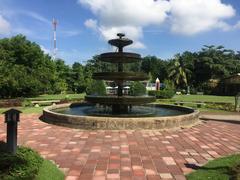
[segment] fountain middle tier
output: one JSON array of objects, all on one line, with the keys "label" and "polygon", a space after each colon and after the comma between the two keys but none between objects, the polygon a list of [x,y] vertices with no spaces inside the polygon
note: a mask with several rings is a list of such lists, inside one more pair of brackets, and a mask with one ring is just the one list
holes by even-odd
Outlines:
[{"label": "fountain middle tier", "polygon": [[88,102],[96,104],[109,105],[119,104],[128,105],[140,105],[150,103],[154,101],[155,99],[155,97],[151,96],[101,96],[87,95],[86,97],[85,95],[85,100]]},{"label": "fountain middle tier", "polygon": [[101,72],[99,73],[94,73],[92,77],[94,78],[92,79],[101,80],[105,80],[122,81],[141,81],[148,80],[149,78],[147,74],[140,72]]},{"label": "fountain middle tier", "polygon": [[136,53],[124,52],[107,52],[109,53],[104,53],[100,55],[99,60],[102,61],[112,63],[133,63],[141,61],[141,57],[140,55]]}]

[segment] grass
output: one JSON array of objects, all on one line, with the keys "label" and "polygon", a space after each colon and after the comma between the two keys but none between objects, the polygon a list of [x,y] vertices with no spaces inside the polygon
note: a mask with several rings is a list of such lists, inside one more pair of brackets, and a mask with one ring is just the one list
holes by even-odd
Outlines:
[{"label": "grass", "polygon": [[[229,111],[219,109],[215,109],[207,108],[203,106],[201,108],[197,108],[197,106],[193,104],[189,103],[191,104],[189,104],[187,103],[183,105],[189,107],[190,107],[194,109],[197,109],[201,112],[211,112],[215,113],[222,112],[222,113],[231,112]],[[155,103],[158,104],[168,104],[173,105],[173,102],[171,102],[171,99],[167,99],[161,100],[163,99],[157,99]]]},{"label": "grass", "polygon": [[205,165],[194,172],[190,173],[192,174],[187,175],[187,179],[190,180],[208,180],[206,179],[213,180],[230,180],[228,179],[236,180],[240,180],[240,154],[236,154],[238,155],[233,155],[217,159],[209,162]]},{"label": "grass", "polygon": [[31,98],[27,98],[25,99],[32,100],[54,100],[69,99],[80,99],[84,98],[85,94],[86,93],[81,93],[83,94],[55,94],[47,95],[49,94],[41,95]]},{"label": "grass", "polygon": [[[159,99],[154,103],[173,104],[173,101],[177,101],[194,102],[198,101],[207,102],[216,102],[235,103],[234,97],[232,96],[222,96],[204,95],[176,95],[171,99]],[[70,100],[79,99],[83,99],[85,95],[84,93],[82,94],[68,94],[48,95],[42,95],[32,98],[27,98],[27,100],[55,100],[66,99],[66,98]],[[15,107],[21,111],[25,114],[41,114],[44,107],[45,106],[40,106],[42,107]],[[203,108],[198,108],[200,111],[205,112],[228,112],[228,111],[217,109],[202,107]],[[196,105],[192,104],[185,104],[183,105],[191,107],[196,109]],[[0,113],[4,112],[5,111],[10,108],[0,108]]]},{"label": "grass", "polygon": [[231,103],[235,103],[235,97],[233,96],[222,96],[206,95],[175,95],[172,99],[172,100],[179,101],[188,101],[193,102],[197,101],[206,102],[220,102]]},{"label": "grass", "polygon": [[36,176],[35,180],[64,180],[64,173],[57,168],[56,165],[55,165],[51,162],[47,160],[44,160],[42,165],[39,170],[37,177]]},{"label": "grass", "polygon": [[[83,94],[54,94],[49,95],[47,94],[38,96],[31,98],[26,98],[26,100],[31,101],[37,100],[41,101],[48,100],[62,100],[66,99],[71,100],[75,100],[84,99],[85,93],[81,93]],[[40,106],[42,107],[13,107],[21,111],[25,114],[41,114],[44,107],[45,106]],[[9,109],[11,108],[0,108],[0,114]]]},{"label": "grass", "polygon": [[[21,111],[23,112],[21,113],[28,114],[41,114],[44,107],[13,107],[15,108]],[[9,109],[11,108],[0,108],[0,114]]]}]

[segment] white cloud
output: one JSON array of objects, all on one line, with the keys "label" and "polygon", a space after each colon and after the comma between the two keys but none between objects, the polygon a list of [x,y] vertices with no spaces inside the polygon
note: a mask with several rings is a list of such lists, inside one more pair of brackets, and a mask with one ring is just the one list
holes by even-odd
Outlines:
[{"label": "white cloud", "polygon": [[96,30],[100,32],[103,37],[107,40],[111,38],[116,37],[116,33],[121,32],[126,33],[127,37],[131,38],[135,41],[131,48],[144,48],[145,46],[140,41],[142,34],[142,29],[149,25],[158,25],[162,24],[167,17],[167,13],[170,8],[168,0],[160,0],[156,1],[152,0],[141,0],[141,2],[138,0],[118,1],[116,0],[79,0],[78,2],[90,8],[93,13],[98,17],[99,17],[98,22],[96,20],[90,19],[85,22],[85,26]]},{"label": "white cloud", "polygon": [[49,25],[51,25],[51,21],[46,18],[43,16],[35,12],[31,11],[18,11],[19,14],[22,14],[30,17],[39,21],[43,23],[45,23]]},{"label": "white cloud", "polygon": [[0,17],[0,35],[6,35],[10,34],[10,28],[11,30],[10,25],[10,24],[1,14]]},{"label": "white cloud", "polygon": [[239,21],[234,25],[234,29],[240,29],[240,21]]},{"label": "white cloud", "polygon": [[81,32],[78,30],[59,30],[59,36],[66,37],[71,37],[79,35]]},{"label": "white cloud", "polygon": [[47,49],[45,46],[41,45],[40,46],[41,50],[45,53],[43,54],[49,54],[50,55],[51,54],[51,50]]},{"label": "white cloud", "polygon": [[171,23],[171,28],[172,32],[178,33],[186,35],[191,35],[210,30],[215,28],[219,28],[225,30],[229,28],[227,24],[223,20],[235,16],[235,11],[231,5],[224,4],[219,0],[170,0],[171,10],[171,17],[170,15]]},{"label": "white cloud", "polygon": [[87,19],[84,24],[86,27],[91,29],[96,30],[98,29],[97,20],[93,19]]},{"label": "white cloud", "polygon": [[89,19],[85,22],[85,26],[98,31],[106,39],[108,39],[116,36],[116,31],[123,32],[139,44],[142,36],[143,36],[143,28],[148,26],[155,25],[159,28],[161,24],[165,22],[170,26],[171,32],[185,35],[194,35],[202,32],[209,31],[217,28],[226,31],[233,29],[233,26],[227,24],[226,19],[232,18],[235,14],[234,8],[230,4],[225,4],[220,0],[140,0],[121,0],[123,1],[115,0],[78,0],[79,3],[89,8],[94,13],[98,20]]}]

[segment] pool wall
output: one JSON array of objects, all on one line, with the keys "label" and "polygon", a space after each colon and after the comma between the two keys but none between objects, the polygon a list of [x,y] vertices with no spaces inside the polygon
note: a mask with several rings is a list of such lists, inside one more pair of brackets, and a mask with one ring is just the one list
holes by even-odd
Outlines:
[{"label": "pool wall", "polygon": [[64,114],[53,112],[52,110],[60,108],[65,108],[71,106],[71,104],[63,104],[61,105],[56,105],[44,108],[43,111],[43,115],[42,120],[45,122],[57,125],[74,128],[83,129],[88,129],[97,130],[104,129],[115,130],[130,129],[134,130],[139,129],[170,129],[183,128],[190,127],[198,123],[199,123],[199,111],[190,108],[171,105],[155,105],[158,107],[170,108],[180,110],[187,113],[183,115],[172,116],[158,117],[130,117],[132,118],[124,117],[110,117],[88,116],[81,116]]}]

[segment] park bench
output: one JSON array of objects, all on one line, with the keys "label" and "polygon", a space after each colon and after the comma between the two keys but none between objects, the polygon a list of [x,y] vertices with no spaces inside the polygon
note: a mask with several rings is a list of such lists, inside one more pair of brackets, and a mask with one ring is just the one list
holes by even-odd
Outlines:
[{"label": "park bench", "polygon": [[202,108],[200,107],[207,105],[205,103],[201,102],[186,102],[182,101],[178,101],[173,104],[178,105],[184,106],[182,105],[187,104],[192,104],[197,106],[197,108]]},{"label": "park bench", "polygon": [[52,105],[58,103],[60,103],[60,100],[43,100],[41,101],[31,101],[31,102],[34,106],[47,105]]}]

